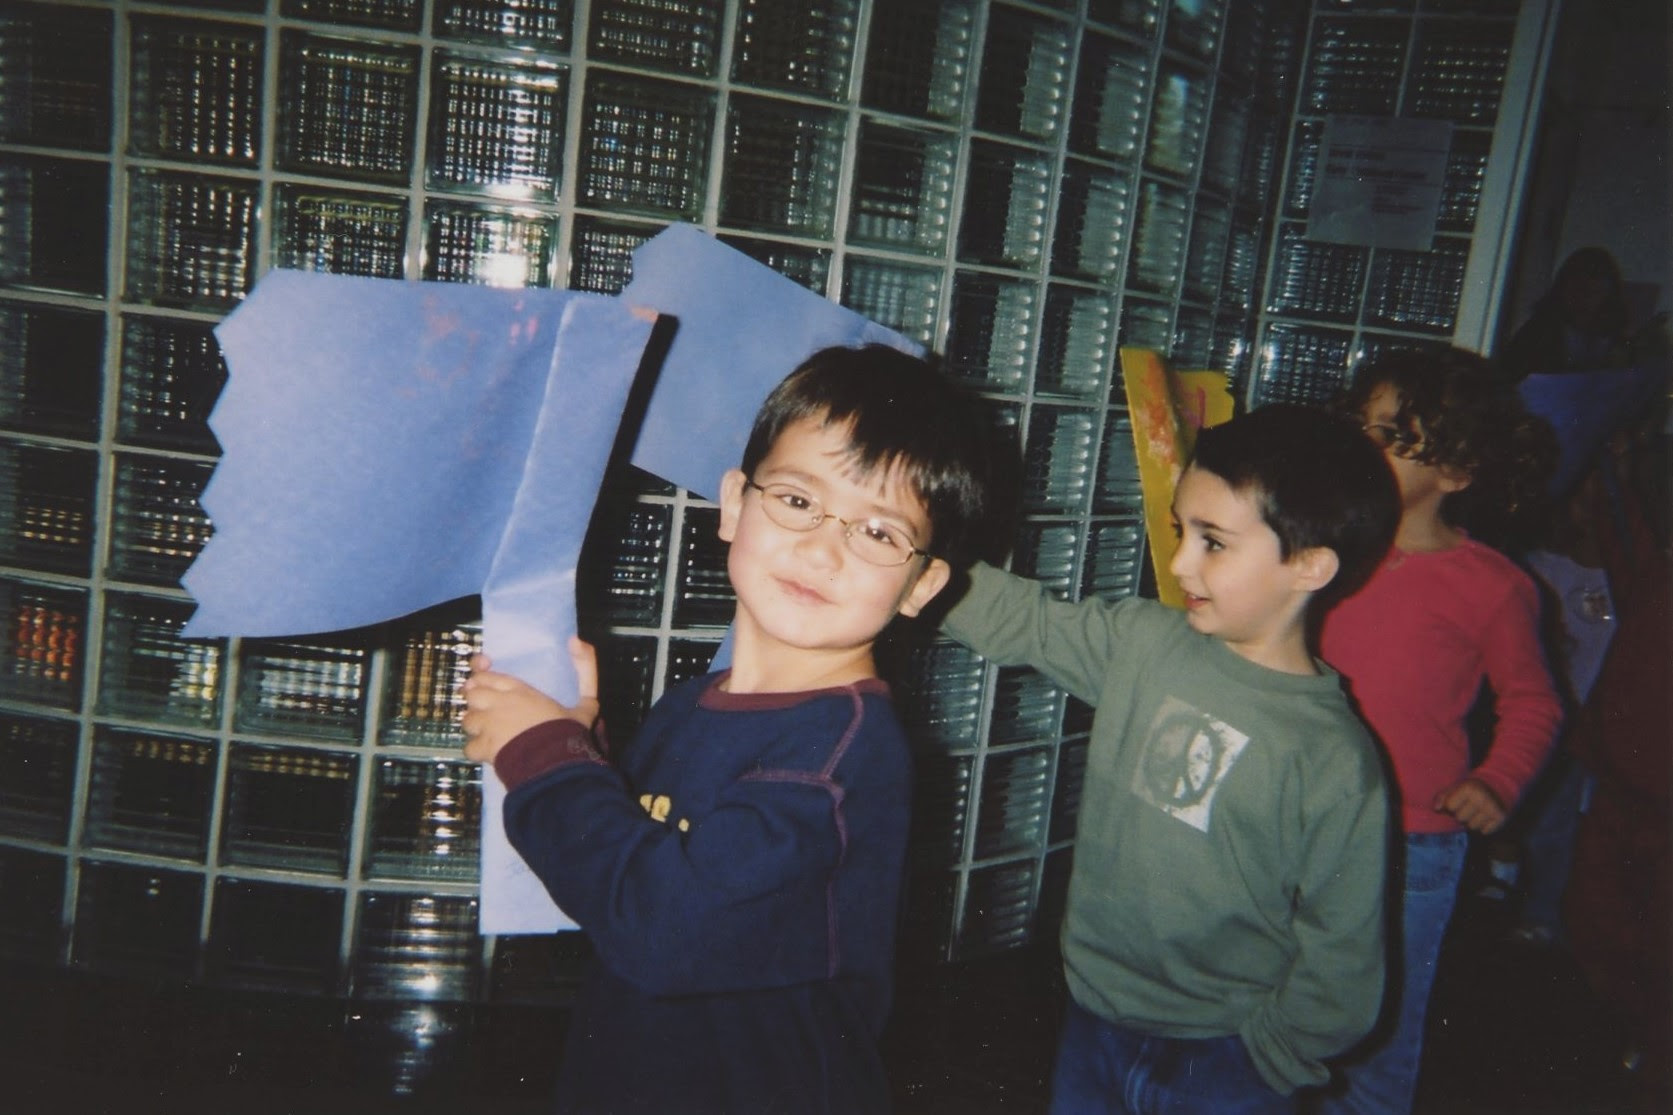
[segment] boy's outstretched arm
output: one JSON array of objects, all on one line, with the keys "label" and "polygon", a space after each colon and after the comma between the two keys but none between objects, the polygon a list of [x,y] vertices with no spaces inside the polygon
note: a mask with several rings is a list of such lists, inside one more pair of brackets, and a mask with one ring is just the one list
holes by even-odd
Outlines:
[{"label": "boy's outstretched arm", "polygon": [[577,673],[579,698],[573,707],[566,706],[510,675],[494,672],[486,655],[472,657],[471,672],[462,689],[466,707],[461,716],[461,726],[468,740],[463,753],[475,761],[492,762],[509,741],[538,724],[561,719],[574,720],[590,732],[599,716],[596,654],[592,645],[572,636],[568,646]]}]

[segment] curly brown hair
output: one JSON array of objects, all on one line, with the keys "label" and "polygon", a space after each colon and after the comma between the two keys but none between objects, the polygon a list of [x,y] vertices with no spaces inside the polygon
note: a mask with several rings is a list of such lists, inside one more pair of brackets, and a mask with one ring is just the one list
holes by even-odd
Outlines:
[{"label": "curly brown hair", "polygon": [[1458,348],[1400,349],[1386,351],[1360,369],[1339,405],[1351,415],[1362,416],[1372,395],[1383,385],[1391,388],[1398,402],[1396,426],[1416,439],[1410,457],[1423,463],[1451,467],[1470,476],[1470,485],[1444,499],[1440,513],[1446,522],[1499,549],[1520,550],[1536,543],[1544,530],[1550,509],[1548,484],[1558,456],[1557,438],[1548,423],[1527,411],[1511,383],[1484,357]]}]

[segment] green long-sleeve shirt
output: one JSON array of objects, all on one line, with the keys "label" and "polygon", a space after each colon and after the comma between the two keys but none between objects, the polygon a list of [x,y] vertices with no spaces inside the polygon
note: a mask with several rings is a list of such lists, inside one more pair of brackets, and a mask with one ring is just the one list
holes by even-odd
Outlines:
[{"label": "green long-sleeve shirt", "polygon": [[1095,708],[1062,943],[1068,986],[1077,1002],[1101,1018],[1145,1032],[1184,1038],[1240,1034],[1264,1080],[1283,1093],[1327,1079],[1321,1060],[1344,1050],[1371,1028],[1381,1001],[1384,970],[1383,900],[1390,817],[1383,776],[1373,742],[1343,697],[1339,676],[1321,664],[1316,677],[1281,673],[1247,661],[1216,639],[1192,631],[1182,613],[1149,600],[1062,602],[1033,582],[979,565],[969,592],[946,619],[947,633],[999,664],[1028,664]]}]

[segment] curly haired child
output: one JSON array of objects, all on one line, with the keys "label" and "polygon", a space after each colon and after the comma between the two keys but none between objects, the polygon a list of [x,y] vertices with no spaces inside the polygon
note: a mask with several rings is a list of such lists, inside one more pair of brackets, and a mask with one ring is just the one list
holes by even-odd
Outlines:
[{"label": "curly haired child", "polygon": [[[1533,580],[1494,546],[1514,547],[1530,539],[1538,524],[1556,444],[1548,426],[1527,413],[1509,386],[1483,358],[1461,350],[1389,352],[1361,370],[1343,404],[1384,452],[1399,486],[1402,510],[1394,546],[1364,586],[1325,615],[1320,642],[1322,656],[1345,677],[1352,697],[1388,755],[1399,794],[1405,853],[1392,875],[1400,886],[1399,977],[1391,969],[1384,1024],[1345,1069],[1346,1091],[1325,1098],[1325,1111],[1410,1112],[1422,1053],[1424,1020],[1438,955],[1454,906],[1470,833],[1494,833],[1547,758],[1561,721],[1561,706],[1542,651],[1538,590]],[[1466,720],[1485,680],[1492,689],[1495,719],[1491,741],[1479,764],[1473,764]]]}]

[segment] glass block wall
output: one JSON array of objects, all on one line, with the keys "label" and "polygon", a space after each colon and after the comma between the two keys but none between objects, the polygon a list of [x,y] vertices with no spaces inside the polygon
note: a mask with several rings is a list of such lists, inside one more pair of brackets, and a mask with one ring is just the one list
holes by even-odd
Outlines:
[{"label": "glass block wall", "polygon": [[[1023,447],[1022,518],[1012,564],[1068,596],[1141,591],[1144,543],[1130,429],[1115,374],[1118,344],[1161,348],[1185,366],[1227,368],[1271,398],[1333,385],[1344,353],[1384,332],[1444,336],[1447,294],[1474,220],[1469,186],[1487,152],[1496,69],[1516,4],[1478,0],[1458,19],[1403,3],[1280,0],[594,0],[0,0],[0,956],[242,988],[400,999],[561,1002],[582,949],[576,938],[479,937],[475,893],[480,773],[459,755],[455,690],[477,635],[474,599],[372,629],[290,639],[185,641],[177,633],[192,607],[177,581],[212,530],[197,502],[219,450],[204,421],[226,376],[210,330],[269,268],[614,292],[630,279],[632,249],[673,220],[694,222],[795,280],[939,350]],[[990,668],[954,644],[918,639],[892,648],[919,763],[903,957],[922,963],[1003,949],[1051,932],[1064,890],[1091,712],[1028,671]],[[667,684],[705,670],[731,612],[713,506],[629,468],[610,476],[582,562],[582,630],[600,645],[607,719],[624,736]],[[1307,144],[1321,112],[1406,110],[1467,116],[1445,236],[1416,256],[1326,251],[1301,240]]]}]

